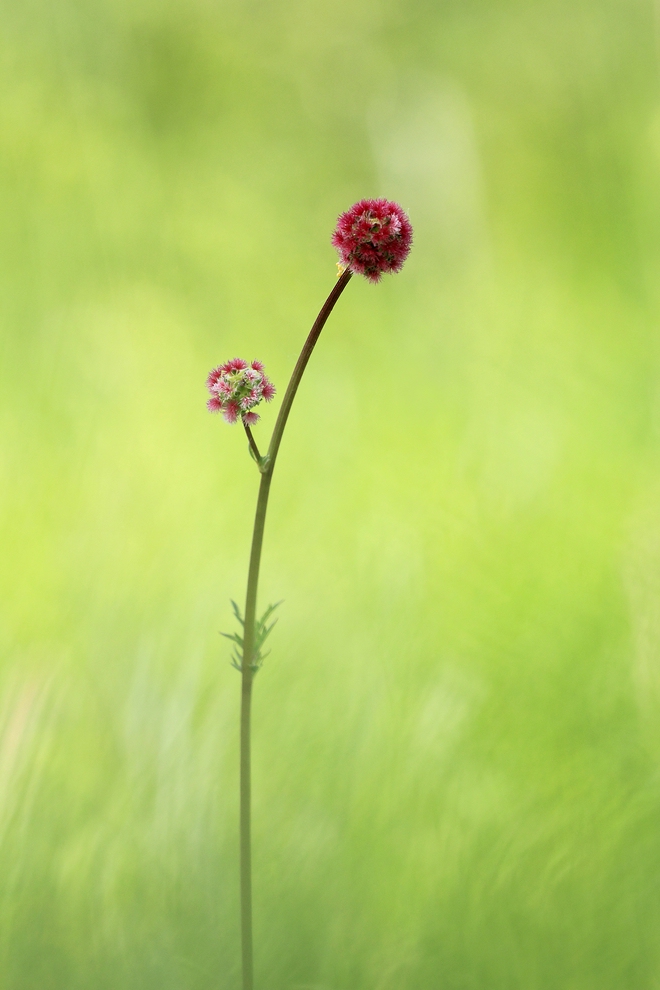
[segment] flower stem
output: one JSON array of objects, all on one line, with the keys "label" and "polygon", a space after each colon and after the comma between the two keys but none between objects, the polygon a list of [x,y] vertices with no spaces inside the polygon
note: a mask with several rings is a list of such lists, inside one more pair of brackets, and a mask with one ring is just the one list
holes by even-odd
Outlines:
[{"label": "flower stem", "polygon": [[262,457],[261,456],[259,450],[250,428],[243,418],[242,423],[253,455],[258,465]]},{"label": "flower stem", "polygon": [[303,347],[293,372],[280,409],[272,435],[268,451],[271,472],[272,472],[291,407],[304,372],[318,338],[337,300],[350,280],[352,274],[350,270],[345,270],[341,275],[320,311]]},{"label": "flower stem", "polygon": [[243,990],[252,990],[253,985],[251,846],[251,697],[252,693],[254,640],[257,589],[264,529],[272,472],[266,470],[261,477],[252,540],[246,600],[242,673],[240,742],[240,859],[241,925]]},{"label": "flower stem", "polygon": [[[303,347],[289,382],[274,428],[265,462],[261,468],[262,472],[255,516],[246,595],[242,673],[240,745],[240,859],[241,929],[243,990],[253,990],[252,892],[251,867],[251,707],[255,636],[257,592],[266,513],[273,471],[285,427],[299,384],[318,338],[336,302],[351,278],[351,272],[347,270],[341,275],[318,315]],[[248,438],[253,443],[249,427],[245,426]]]}]

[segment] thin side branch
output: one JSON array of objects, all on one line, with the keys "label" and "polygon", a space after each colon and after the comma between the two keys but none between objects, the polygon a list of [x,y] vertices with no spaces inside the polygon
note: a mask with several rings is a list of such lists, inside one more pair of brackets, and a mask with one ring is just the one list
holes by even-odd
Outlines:
[{"label": "thin side branch", "polygon": [[248,424],[242,418],[242,422],[253,456],[258,464],[261,462],[261,456],[258,447]]}]

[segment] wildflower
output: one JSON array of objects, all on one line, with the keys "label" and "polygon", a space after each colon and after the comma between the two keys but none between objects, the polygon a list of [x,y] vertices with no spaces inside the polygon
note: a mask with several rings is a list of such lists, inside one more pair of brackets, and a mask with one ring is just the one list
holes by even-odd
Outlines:
[{"label": "wildflower", "polygon": [[332,239],[333,246],[338,250],[343,268],[364,276],[371,282],[377,283],[384,273],[400,271],[409,253],[412,240],[412,227],[406,214],[397,203],[383,199],[364,199],[357,203],[339,217]]},{"label": "wildflower", "polygon": [[252,411],[262,400],[270,401],[275,394],[275,387],[265,374],[263,362],[253,361],[250,365],[242,359],[235,358],[212,370],[207,379],[206,385],[212,397],[207,401],[207,408],[213,412],[222,412],[225,422],[234,423],[240,418],[247,425],[253,425],[260,419],[259,415]]}]

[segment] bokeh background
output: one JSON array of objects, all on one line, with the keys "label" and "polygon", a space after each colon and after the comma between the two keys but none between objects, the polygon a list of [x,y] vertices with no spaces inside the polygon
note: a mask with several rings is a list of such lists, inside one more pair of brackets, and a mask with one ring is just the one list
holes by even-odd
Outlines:
[{"label": "bokeh background", "polygon": [[[354,278],[320,340],[293,411],[276,471],[266,538],[261,604],[284,599],[269,658],[256,683],[254,742],[255,935],[257,986],[267,990],[656,990],[660,987],[660,106],[656,14],[650,0],[186,0],[2,0],[0,50],[1,572],[0,671],[0,983],[5,990],[227,990],[238,986],[237,763],[239,680],[219,631],[233,629],[229,598],[242,598],[258,477],[240,432],[206,413],[204,379],[211,366],[234,355],[263,359],[281,394],[302,342],[337,273],[329,236],[338,213],[363,196],[386,195],[409,209],[416,243],[404,271],[376,287]],[[276,412],[275,402],[256,431],[264,446]]]}]

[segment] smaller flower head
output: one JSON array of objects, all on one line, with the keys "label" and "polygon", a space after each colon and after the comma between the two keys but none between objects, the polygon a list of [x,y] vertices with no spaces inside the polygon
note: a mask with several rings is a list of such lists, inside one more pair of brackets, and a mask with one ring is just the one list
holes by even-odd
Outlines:
[{"label": "smaller flower head", "polygon": [[371,282],[377,283],[384,273],[400,271],[409,253],[412,241],[412,227],[406,214],[397,203],[383,199],[363,199],[339,217],[331,242],[339,253],[342,265],[355,273],[364,275]]},{"label": "smaller flower head", "polygon": [[207,379],[206,386],[212,397],[207,401],[207,408],[213,412],[221,412],[226,422],[235,423],[240,417],[246,425],[253,425],[260,419],[259,415],[252,411],[262,400],[270,401],[275,394],[275,387],[265,374],[264,365],[258,361],[253,361],[250,365],[242,359],[235,358],[212,370]]}]

